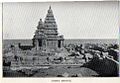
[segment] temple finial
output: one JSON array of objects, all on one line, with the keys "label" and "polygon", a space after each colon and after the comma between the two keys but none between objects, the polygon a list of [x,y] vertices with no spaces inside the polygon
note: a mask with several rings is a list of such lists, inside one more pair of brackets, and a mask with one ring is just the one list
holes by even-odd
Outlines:
[{"label": "temple finial", "polygon": [[42,25],[43,23],[41,18],[40,17],[39,25]]},{"label": "temple finial", "polygon": [[50,4],[49,9],[51,9],[51,5]]},{"label": "temple finial", "polygon": [[41,21],[42,21],[41,17],[40,20]]},{"label": "temple finial", "polygon": [[52,13],[51,5],[50,4],[48,11],[48,13]]},{"label": "temple finial", "polygon": [[40,22],[39,20],[37,28],[39,29],[44,27],[44,25],[41,18],[40,17]]}]

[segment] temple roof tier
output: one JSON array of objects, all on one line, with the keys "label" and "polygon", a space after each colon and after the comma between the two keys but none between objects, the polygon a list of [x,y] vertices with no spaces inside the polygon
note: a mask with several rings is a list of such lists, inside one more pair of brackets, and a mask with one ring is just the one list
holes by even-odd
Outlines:
[{"label": "temple roof tier", "polygon": [[56,26],[56,24],[55,20],[45,20],[45,23],[54,23]]},{"label": "temple roof tier", "polygon": [[52,28],[53,27],[48,27],[50,28],[45,28],[45,30],[57,30],[57,28],[56,27]]},{"label": "temple roof tier", "polygon": [[38,35],[34,36],[34,39],[44,39],[48,38],[44,35]]},{"label": "temple roof tier", "polygon": [[46,20],[55,20],[55,18],[53,16],[47,15],[45,19]]}]

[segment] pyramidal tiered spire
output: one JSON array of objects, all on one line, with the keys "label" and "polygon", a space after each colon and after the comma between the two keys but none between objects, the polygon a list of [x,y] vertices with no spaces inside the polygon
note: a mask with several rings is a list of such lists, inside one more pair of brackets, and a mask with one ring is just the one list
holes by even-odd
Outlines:
[{"label": "pyramidal tiered spire", "polygon": [[50,6],[47,13],[45,20],[45,27],[48,28],[46,27],[51,28],[52,27],[53,28],[57,28],[57,27],[53,13],[52,8],[51,10],[51,6]]},{"label": "pyramidal tiered spire", "polygon": [[[51,6],[50,6],[47,13],[44,23],[44,25],[47,30],[51,30],[51,34],[52,33],[57,35],[58,34],[57,31],[57,25],[54,17],[53,12],[51,8]],[[46,33],[49,34],[49,31]]]},{"label": "pyramidal tiered spire", "polygon": [[40,38],[40,36],[44,35],[44,22],[43,24],[42,19],[40,19],[40,21],[38,23],[37,29],[35,33],[35,37],[34,35],[35,38]]}]

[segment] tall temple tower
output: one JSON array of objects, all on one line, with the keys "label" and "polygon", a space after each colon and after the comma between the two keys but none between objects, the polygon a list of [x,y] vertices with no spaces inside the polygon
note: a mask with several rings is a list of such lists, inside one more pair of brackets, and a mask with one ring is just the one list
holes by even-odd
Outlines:
[{"label": "tall temple tower", "polygon": [[47,13],[44,23],[43,23],[41,18],[38,24],[37,29],[33,38],[33,45],[37,48],[35,49],[39,50],[43,48],[50,49],[57,49],[63,47],[64,41],[64,39],[62,35],[58,35],[57,26],[53,13],[52,8],[51,10],[51,6],[50,6],[47,12]]}]

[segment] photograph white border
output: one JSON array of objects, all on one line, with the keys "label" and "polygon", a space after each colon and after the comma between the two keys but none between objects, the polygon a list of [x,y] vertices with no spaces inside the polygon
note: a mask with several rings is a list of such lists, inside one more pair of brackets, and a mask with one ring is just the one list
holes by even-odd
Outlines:
[{"label": "photograph white border", "polygon": [[[102,77],[95,77],[93,78],[94,77],[90,77],[84,78],[86,77],[75,78],[71,77],[73,78],[59,78],[61,77],[57,78],[58,77],[52,78],[31,78],[33,77],[27,78],[3,78],[2,75],[2,2],[39,2],[37,1],[41,2],[52,1],[50,0],[34,0],[36,1],[30,0],[10,0],[12,1],[5,0],[1,0],[0,3],[1,1],[0,6],[0,21],[1,19],[0,23],[0,27],[1,25],[0,30],[0,40],[1,38],[0,45],[0,56],[1,54],[0,59],[0,82],[3,83],[97,83],[95,82],[100,83],[119,83],[120,81],[120,77],[104,77],[106,78]],[[119,1],[117,0],[88,0],[91,1]],[[51,0],[54,1],[66,1],[64,0]],[[76,1],[89,1],[87,0],[75,0]],[[69,0],[69,1],[73,1],[73,0]],[[119,22],[118,25],[119,27]]]}]

